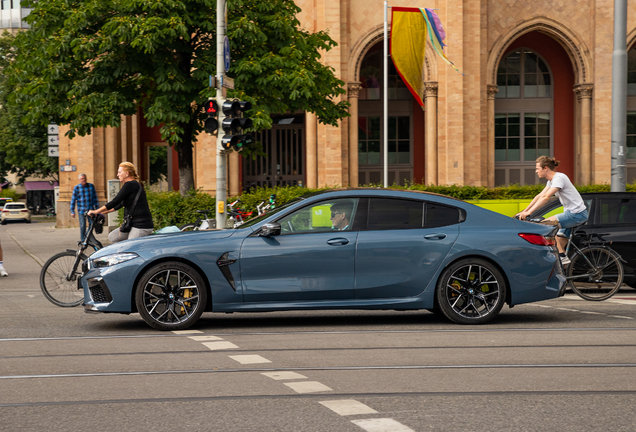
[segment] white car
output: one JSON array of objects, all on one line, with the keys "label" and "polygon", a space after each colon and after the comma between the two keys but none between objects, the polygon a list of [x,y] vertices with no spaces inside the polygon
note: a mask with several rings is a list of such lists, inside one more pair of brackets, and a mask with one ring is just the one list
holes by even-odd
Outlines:
[{"label": "white car", "polygon": [[25,203],[11,202],[4,205],[1,214],[1,224],[4,225],[8,222],[6,221],[21,220],[27,223],[31,223],[31,211],[27,207]]}]

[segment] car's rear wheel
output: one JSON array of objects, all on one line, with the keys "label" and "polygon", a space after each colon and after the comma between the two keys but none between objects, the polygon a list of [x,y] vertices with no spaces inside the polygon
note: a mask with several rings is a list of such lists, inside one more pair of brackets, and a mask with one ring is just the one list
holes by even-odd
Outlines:
[{"label": "car's rear wheel", "polygon": [[199,319],[205,307],[207,299],[207,290],[204,282],[198,272],[188,265],[177,262],[165,262],[149,269],[144,275],[137,286],[135,297],[137,308],[144,321],[152,327],[162,330],[175,330],[189,328]]},{"label": "car's rear wheel", "polygon": [[506,288],[506,282],[500,271],[490,262],[476,258],[469,258],[458,261],[446,269],[442,274],[438,282],[436,294],[440,309],[447,318],[454,322],[462,324],[480,324],[490,321],[499,313],[505,302]]}]

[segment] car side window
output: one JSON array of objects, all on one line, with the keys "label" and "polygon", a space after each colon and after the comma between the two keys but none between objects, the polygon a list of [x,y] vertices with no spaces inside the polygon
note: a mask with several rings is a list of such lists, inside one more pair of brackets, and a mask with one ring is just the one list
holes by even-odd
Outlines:
[{"label": "car side window", "polygon": [[283,217],[277,221],[281,226],[281,234],[326,232],[335,231],[349,231],[353,230],[353,223],[357,210],[359,198],[347,198],[345,199],[334,199],[312,204],[297,210]]},{"label": "car side window", "polygon": [[636,200],[627,198],[599,198],[600,224],[636,224]]},{"label": "car side window", "polygon": [[452,225],[460,222],[460,211],[456,208],[433,203],[427,203],[426,207],[425,228],[432,228]]},{"label": "car side window", "polygon": [[399,199],[377,198],[372,198],[369,200],[368,221],[368,230],[375,230],[404,229],[415,229],[422,228],[423,224],[424,208],[424,202],[420,201]]}]

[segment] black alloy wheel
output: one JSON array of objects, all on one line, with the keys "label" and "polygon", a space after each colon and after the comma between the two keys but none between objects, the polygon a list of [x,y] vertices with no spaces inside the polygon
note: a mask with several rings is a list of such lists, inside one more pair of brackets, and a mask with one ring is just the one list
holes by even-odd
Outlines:
[{"label": "black alloy wheel", "polygon": [[199,273],[189,266],[178,262],[166,262],[150,268],[144,275],[137,286],[135,297],[138,310],[145,322],[152,327],[162,330],[172,330],[185,329],[191,326],[199,319],[205,308],[207,300],[207,288]]},{"label": "black alloy wheel", "polygon": [[438,282],[436,293],[437,301],[442,312],[451,321],[462,324],[480,324],[490,321],[499,313],[505,303],[506,289],[506,282],[500,271],[490,262],[476,258],[467,258],[454,263],[443,272]]}]

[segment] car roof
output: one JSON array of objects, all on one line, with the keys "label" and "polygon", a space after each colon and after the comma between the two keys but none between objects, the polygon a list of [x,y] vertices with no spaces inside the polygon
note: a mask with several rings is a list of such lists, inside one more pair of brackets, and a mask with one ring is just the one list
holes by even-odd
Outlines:
[{"label": "car roof", "polygon": [[444,198],[453,200],[465,203],[465,201],[446,195],[430,192],[418,190],[402,189],[392,188],[370,187],[345,187],[341,188],[336,188],[323,190],[315,192],[308,193],[302,196],[302,198],[307,198],[315,196],[326,193],[334,192],[349,191],[355,192],[356,191],[372,191],[383,192],[385,191],[399,193],[415,193],[430,196]]}]

